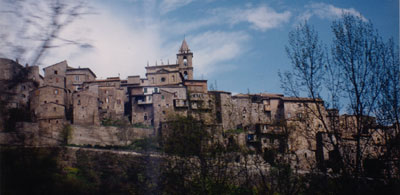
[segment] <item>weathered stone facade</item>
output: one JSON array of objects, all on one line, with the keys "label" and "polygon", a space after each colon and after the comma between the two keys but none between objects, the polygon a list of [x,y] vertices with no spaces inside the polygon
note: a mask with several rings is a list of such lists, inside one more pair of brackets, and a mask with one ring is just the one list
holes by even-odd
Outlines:
[{"label": "weathered stone facade", "polygon": [[[164,64],[146,67],[146,79],[139,76],[128,76],[127,80],[122,80],[118,77],[112,77],[102,80],[96,80],[96,75],[88,68],[73,68],[65,61],[44,68],[45,78],[40,77],[37,67],[23,67],[10,60],[0,59],[1,67],[0,82],[11,80],[22,70],[29,70],[26,81],[22,82],[8,90],[12,97],[9,105],[13,103],[24,105],[29,105],[35,123],[46,132],[58,137],[65,124],[72,124],[78,130],[74,132],[76,138],[73,144],[92,143],[101,145],[101,140],[106,140],[107,144],[121,144],[117,135],[122,129],[97,127],[106,122],[111,124],[124,122],[145,128],[139,131],[147,135],[162,135],[163,128],[175,115],[190,116],[198,120],[202,120],[206,126],[218,132],[227,144],[233,141],[252,150],[265,153],[278,151],[286,156],[300,169],[309,170],[315,167],[318,162],[323,162],[332,157],[331,152],[334,148],[326,142],[330,137],[324,130],[323,125],[336,126],[341,126],[343,138],[349,146],[342,150],[354,150],[354,133],[345,128],[355,122],[352,116],[341,116],[333,110],[325,110],[322,100],[315,100],[307,98],[285,97],[281,94],[241,94],[233,95],[229,92],[221,91],[208,91],[207,80],[193,80],[193,54],[184,39],[178,53],[176,64]],[[323,124],[311,112],[318,111],[324,116],[328,124]],[[378,146],[364,149],[372,156],[381,150]],[[373,138],[374,143],[382,142],[383,138],[376,133]],[[242,132],[237,136],[228,136],[233,132]],[[349,161],[354,160],[354,156],[348,156]],[[135,130],[130,130],[125,132],[140,132]],[[111,132],[110,137],[106,135]]]}]

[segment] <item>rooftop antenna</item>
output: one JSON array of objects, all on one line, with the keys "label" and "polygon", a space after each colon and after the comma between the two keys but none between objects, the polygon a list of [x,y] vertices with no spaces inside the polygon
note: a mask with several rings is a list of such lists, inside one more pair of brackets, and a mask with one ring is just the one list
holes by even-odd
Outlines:
[{"label": "rooftop antenna", "polygon": [[147,59],[147,66],[149,66],[149,61]]},{"label": "rooftop antenna", "polygon": [[163,63],[163,60],[161,58],[160,61],[161,65],[165,65]]},{"label": "rooftop antenna", "polygon": [[168,62],[168,66],[170,63],[169,62],[169,58],[167,64]]}]

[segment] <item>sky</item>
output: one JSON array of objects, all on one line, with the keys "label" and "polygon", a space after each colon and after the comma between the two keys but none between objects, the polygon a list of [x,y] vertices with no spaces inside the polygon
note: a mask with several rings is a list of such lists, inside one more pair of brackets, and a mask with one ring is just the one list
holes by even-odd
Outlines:
[{"label": "sky", "polygon": [[333,21],[339,18],[343,12],[359,16],[372,22],[384,39],[392,38],[399,44],[399,0],[325,0],[319,1],[295,0],[246,1],[242,0],[93,0],[89,1],[93,14],[86,15],[75,21],[63,30],[61,35],[70,39],[84,40],[91,47],[80,47],[73,45],[52,49],[44,58],[42,67],[66,60],[71,67],[87,67],[96,73],[98,79],[119,76],[123,79],[131,75],[139,75],[145,78],[145,66],[149,65],[175,63],[178,50],[184,38],[194,54],[193,63],[195,79],[205,79],[217,89],[237,93],[283,93],[278,73],[290,70],[291,65],[284,48],[288,43],[288,33],[296,28],[299,23],[306,20],[316,28],[322,41],[329,46],[333,36],[330,27]]}]

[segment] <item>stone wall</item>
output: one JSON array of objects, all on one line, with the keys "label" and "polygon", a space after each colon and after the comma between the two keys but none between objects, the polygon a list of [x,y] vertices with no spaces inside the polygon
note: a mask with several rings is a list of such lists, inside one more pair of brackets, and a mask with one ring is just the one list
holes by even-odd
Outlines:
[{"label": "stone wall", "polygon": [[73,94],[73,123],[79,125],[92,125],[96,126],[100,125],[99,114],[98,108],[99,106],[98,96],[97,93],[92,93],[88,91],[82,91]]},{"label": "stone wall", "polygon": [[93,126],[71,125],[72,130],[71,131],[71,135],[69,141],[68,139],[68,144],[83,145],[90,145],[95,146],[93,145],[105,146],[109,145],[118,146],[123,146],[131,144],[133,140],[138,139],[145,138],[150,136],[154,134],[153,129],[137,128],[132,127],[122,128],[111,126],[99,126],[95,127]]}]

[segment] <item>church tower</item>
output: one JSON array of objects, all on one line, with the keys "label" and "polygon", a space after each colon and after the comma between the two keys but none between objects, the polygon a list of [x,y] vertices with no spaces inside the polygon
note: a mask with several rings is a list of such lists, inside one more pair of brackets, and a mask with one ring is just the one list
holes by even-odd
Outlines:
[{"label": "church tower", "polygon": [[187,80],[193,80],[193,69],[192,62],[193,54],[190,50],[187,44],[185,39],[184,39],[177,55],[178,64],[179,66],[179,70],[182,74],[186,81]]}]

